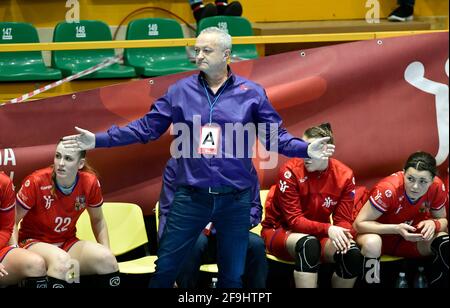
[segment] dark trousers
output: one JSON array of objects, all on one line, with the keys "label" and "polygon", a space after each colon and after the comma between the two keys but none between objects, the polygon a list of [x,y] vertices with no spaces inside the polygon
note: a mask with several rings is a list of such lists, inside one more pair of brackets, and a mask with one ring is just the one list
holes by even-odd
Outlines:
[{"label": "dark trousers", "polygon": [[250,222],[251,188],[243,191],[223,194],[210,194],[206,191],[184,186],[179,186],[176,191],[174,198],[161,239],[157,255],[156,270],[150,282],[150,287],[171,288],[175,281],[188,254],[192,249],[200,234],[209,221],[213,222],[217,232],[217,263],[219,268],[218,287],[227,288],[237,288],[242,287],[242,277],[244,270],[249,237],[248,233]]},{"label": "dark trousers", "polygon": [[[199,268],[201,264],[210,263],[216,263],[217,257],[217,248],[215,235],[207,236],[201,232],[193,248],[190,252],[183,265],[180,273],[177,279],[177,283],[180,288],[193,288],[197,287],[199,276]],[[264,242],[261,237],[249,231],[249,239],[243,279],[243,286],[247,288],[265,288],[268,270]]]}]

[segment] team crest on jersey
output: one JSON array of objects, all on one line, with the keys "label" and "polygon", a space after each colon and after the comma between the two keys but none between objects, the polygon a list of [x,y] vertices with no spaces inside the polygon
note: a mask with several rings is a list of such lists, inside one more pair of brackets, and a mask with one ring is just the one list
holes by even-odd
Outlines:
[{"label": "team crest on jersey", "polygon": [[286,179],[290,179],[292,175],[293,174],[289,171],[287,171],[284,173],[284,176]]},{"label": "team crest on jersey", "polygon": [[330,206],[333,206],[337,204],[337,201],[335,201],[330,197],[326,197],[323,204],[321,205],[326,208],[330,208]]},{"label": "team crest on jersey", "polygon": [[44,206],[46,210],[50,209],[51,205],[54,200],[52,197],[53,196],[48,195],[44,195],[43,197],[45,201],[45,206]]},{"label": "team crest on jersey", "polygon": [[431,205],[429,201],[426,201],[422,203],[419,209],[419,212],[422,213],[429,212],[430,210],[430,205]]},{"label": "team crest on jersey", "polygon": [[77,196],[75,202],[75,210],[78,211],[79,211],[85,208],[86,206],[86,199],[84,195],[79,195],[81,196]]},{"label": "team crest on jersey", "polygon": [[306,176],[304,178],[300,178],[299,181],[301,183],[307,182],[305,181],[309,178]]},{"label": "team crest on jersey", "polygon": [[289,187],[286,183],[286,181],[284,181],[280,180],[280,185],[279,187],[281,192],[284,193],[287,188]]},{"label": "team crest on jersey", "polygon": [[383,207],[386,207],[386,205],[383,200],[382,197],[382,193],[378,190],[377,189],[377,193],[375,197],[373,197],[374,201],[379,205]]},{"label": "team crest on jersey", "polygon": [[386,190],[385,192],[385,196],[388,198],[390,198],[392,195],[392,191],[390,190]]}]

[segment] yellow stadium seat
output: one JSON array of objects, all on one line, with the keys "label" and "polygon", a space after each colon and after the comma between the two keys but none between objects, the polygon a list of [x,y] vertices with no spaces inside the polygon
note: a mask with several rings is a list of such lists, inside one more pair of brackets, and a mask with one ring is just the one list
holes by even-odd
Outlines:
[{"label": "yellow stadium seat", "polygon": [[269,259],[277,262],[286,264],[290,265],[294,265],[295,263],[296,262],[292,261],[285,260],[278,258],[275,256],[268,253],[266,253],[267,260],[268,259]]},{"label": "yellow stadium seat", "polygon": [[389,262],[398,261],[404,259],[403,257],[394,256],[388,255],[382,255],[380,259],[380,262]]},{"label": "yellow stadium seat", "polygon": [[[110,202],[105,202],[102,207],[104,216],[107,223],[110,242],[111,250],[115,256],[119,256],[143,245],[148,243],[148,240],[142,210],[138,205],[130,203]],[[156,256],[146,256],[141,258],[123,262],[119,262],[119,269],[121,273],[134,274],[154,273],[155,269]],[[88,213],[85,210],[77,221],[77,237],[82,240],[96,241],[92,231]]]},{"label": "yellow stadium seat", "polygon": [[218,273],[218,265],[215,263],[211,263],[213,264],[202,264],[200,268],[200,271],[204,272],[213,273]]}]

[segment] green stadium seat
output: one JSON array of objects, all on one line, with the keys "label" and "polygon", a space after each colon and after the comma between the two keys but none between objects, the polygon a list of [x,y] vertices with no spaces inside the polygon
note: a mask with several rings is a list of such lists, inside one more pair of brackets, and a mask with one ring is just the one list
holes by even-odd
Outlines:
[{"label": "green stadium seat", "polygon": [[[5,81],[21,81],[44,80],[56,80],[61,78],[61,71],[46,67],[44,63],[41,51],[24,51],[22,52],[4,52],[0,53],[0,82]],[[33,25],[28,23],[14,22],[0,22],[0,44],[25,43],[39,43],[37,31]]]},{"label": "green stadium seat", "polygon": [[[124,53],[124,58],[125,64],[135,67],[136,71],[139,75],[150,77],[172,74],[197,69],[196,65],[189,61],[185,47],[178,47],[133,48],[126,49]],[[181,26],[176,20],[164,18],[145,18],[131,21],[128,25],[126,36],[126,40],[168,39],[173,39],[184,38]]]},{"label": "green stadium seat", "polygon": [[[197,30],[197,35],[204,29],[210,27],[217,27],[226,31],[233,37],[238,36],[254,36],[253,32],[252,27],[249,21],[243,17],[229,16],[215,16],[201,19],[198,25]],[[232,61],[246,60],[258,58],[257,48],[255,44],[242,44],[238,45],[233,45],[232,50]]]},{"label": "green stadium seat", "polygon": [[[96,50],[65,50],[52,52],[52,66],[61,70],[64,76],[69,76],[82,71],[100,63],[107,59],[115,56],[114,49],[100,49]],[[111,33],[107,24],[101,21],[83,20],[78,23],[71,23],[61,22],[54,28],[53,42],[75,42],[98,41],[112,41]],[[80,78],[83,79],[121,78],[130,78],[136,76],[134,68],[116,63],[113,64],[93,73]]]}]

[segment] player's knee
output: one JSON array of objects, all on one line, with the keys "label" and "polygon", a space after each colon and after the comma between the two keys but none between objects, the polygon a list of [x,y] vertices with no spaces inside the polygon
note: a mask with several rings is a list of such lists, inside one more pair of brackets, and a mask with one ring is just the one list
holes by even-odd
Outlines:
[{"label": "player's knee", "polygon": [[40,256],[36,254],[35,254],[28,257],[27,258],[23,265],[23,275],[27,277],[35,277],[46,276],[47,269],[46,268],[46,263],[44,259]]},{"label": "player's knee", "polygon": [[320,241],[314,236],[309,235],[303,237],[297,241],[295,249],[295,270],[301,272],[305,272],[316,273],[318,272],[321,253],[321,248]]},{"label": "player's knee", "polygon": [[444,268],[449,269],[448,259],[449,261],[449,236],[450,235],[447,234],[436,237],[432,242],[431,245],[431,249],[435,257],[433,261],[433,263],[440,263]]},{"label": "player's knee", "polygon": [[66,277],[67,272],[71,269],[72,265],[72,260],[69,254],[65,252],[59,252],[51,261],[49,265],[48,263],[48,272],[50,272],[53,276],[53,277],[61,279]]},{"label": "player's knee", "polygon": [[109,249],[104,248],[104,249],[99,250],[96,254],[96,260],[92,263],[96,264],[97,272],[97,274],[105,274],[114,272],[118,271],[118,264],[116,259]]},{"label": "player's knee", "polygon": [[375,234],[367,234],[366,236],[365,234],[365,239],[362,245],[362,252],[364,256],[372,258],[377,258],[381,256],[382,244],[382,239],[379,235]]},{"label": "player's knee", "polygon": [[363,269],[364,263],[364,257],[358,247],[354,244],[353,242],[348,250],[345,254],[339,253],[335,253],[334,258],[335,263],[336,261],[336,274],[340,277],[346,279],[356,278],[361,275]]}]

